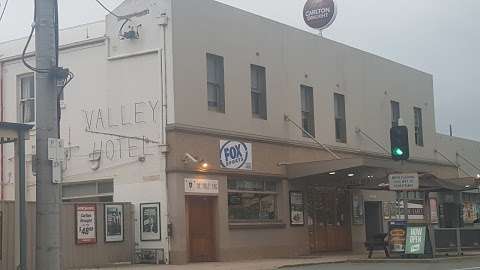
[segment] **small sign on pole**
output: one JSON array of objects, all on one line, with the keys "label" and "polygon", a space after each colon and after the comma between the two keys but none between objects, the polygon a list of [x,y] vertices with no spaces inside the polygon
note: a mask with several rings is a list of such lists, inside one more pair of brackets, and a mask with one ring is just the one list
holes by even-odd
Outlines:
[{"label": "small sign on pole", "polygon": [[389,186],[390,190],[395,191],[411,191],[418,190],[419,188],[419,177],[418,173],[411,173],[409,174],[393,174],[389,175]]}]

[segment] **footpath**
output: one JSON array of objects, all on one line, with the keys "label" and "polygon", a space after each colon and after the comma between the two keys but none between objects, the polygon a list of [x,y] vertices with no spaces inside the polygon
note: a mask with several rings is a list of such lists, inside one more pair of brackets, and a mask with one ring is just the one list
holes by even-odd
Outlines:
[{"label": "footpath", "polygon": [[290,267],[314,265],[341,263],[425,263],[439,263],[449,261],[475,259],[480,259],[480,253],[470,254],[465,256],[453,257],[442,257],[431,259],[399,259],[392,258],[390,259],[384,258],[382,253],[378,253],[373,259],[367,259],[367,255],[363,254],[345,254],[339,255],[335,254],[329,255],[295,258],[273,259],[264,259],[244,261],[226,262],[202,263],[195,263],[184,265],[119,265],[106,268],[80,269],[78,270],[93,270],[97,269],[106,270],[276,270]]}]

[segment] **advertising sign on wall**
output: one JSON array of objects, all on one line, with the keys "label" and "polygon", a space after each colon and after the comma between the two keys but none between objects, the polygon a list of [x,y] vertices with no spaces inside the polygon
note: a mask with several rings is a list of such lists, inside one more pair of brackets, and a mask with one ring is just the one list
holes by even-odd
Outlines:
[{"label": "advertising sign on wall", "polygon": [[363,225],[364,223],[364,204],[362,194],[359,192],[354,192],[352,196],[352,223],[355,225]]},{"label": "advertising sign on wall", "polygon": [[149,203],[147,204],[141,204],[140,209],[141,241],[157,241],[161,240],[160,215],[160,203]]},{"label": "advertising sign on wall", "polygon": [[412,254],[419,255],[424,254],[425,250],[426,229],[425,225],[421,227],[408,227],[407,230],[406,246],[405,251],[406,254]]},{"label": "advertising sign on wall", "polygon": [[438,206],[437,199],[435,198],[430,198],[430,213],[431,223],[434,224],[438,224],[439,222]]},{"label": "advertising sign on wall", "polygon": [[390,250],[393,252],[404,252],[405,250],[406,234],[406,222],[402,221],[393,221],[388,225],[390,225],[389,230],[389,242]]},{"label": "advertising sign on wall", "polygon": [[226,169],[251,170],[252,170],[252,146],[250,143],[238,142],[240,141],[220,140],[220,167]]},{"label": "advertising sign on wall", "polygon": [[408,203],[408,219],[411,220],[424,220],[424,208],[423,204],[419,203]]},{"label": "advertising sign on wall", "polygon": [[124,239],[124,216],[123,205],[119,204],[111,205],[107,204],[104,208],[104,212],[105,216],[104,215],[105,233],[105,242],[122,242]]},{"label": "advertising sign on wall", "polygon": [[464,201],[463,208],[463,217],[464,223],[471,224],[475,223],[473,222],[477,219],[476,212],[476,208],[475,210],[476,205],[469,201]]},{"label": "advertising sign on wall", "polygon": [[290,194],[290,221],[291,225],[297,226],[301,226],[304,225],[304,201],[303,192],[295,191],[291,191]]},{"label": "advertising sign on wall", "polygon": [[185,181],[185,193],[209,194],[218,194],[219,192],[219,181],[217,180],[200,179],[196,179],[186,178]]},{"label": "advertising sign on wall", "polygon": [[303,15],[305,23],[312,28],[320,30],[326,29],[332,24],[336,17],[337,11],[336,3],[332,0],[308,0],[304,7]]},{"label": "advertising sign on wall", "polygon": [[76,212],[76,228],[77,226],[76,235],[77,244],[96,244],[97,240],[96,230],[97,232],[96,223],[96,205],[76,205],[75,214]]}]

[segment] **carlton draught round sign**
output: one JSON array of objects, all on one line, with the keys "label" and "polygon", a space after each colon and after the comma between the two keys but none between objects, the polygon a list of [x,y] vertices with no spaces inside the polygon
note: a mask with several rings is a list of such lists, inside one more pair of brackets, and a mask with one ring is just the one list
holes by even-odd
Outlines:
[{"label": "carlton draught round sign", "polygon": [[303,15],[305,23],[309,26],[316,29],[321,30],[325,29],[331,25],[336,18],[337,10],[336,3],[332,0],[308,0],[304,8]]}]

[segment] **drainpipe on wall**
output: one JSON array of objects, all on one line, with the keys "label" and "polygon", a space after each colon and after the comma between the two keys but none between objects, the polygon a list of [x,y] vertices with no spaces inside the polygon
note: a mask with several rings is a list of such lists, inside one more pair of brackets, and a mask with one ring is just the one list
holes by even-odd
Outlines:
[{"label": "drainpipe on wall", "polygon": [[166,38],[167,40],[167,32],[168,18],[166,13],[161,13],[159,20],[159,24],[162,28],[163,32],[163,48],[159,51],[161,78],[161,85],[162,107],[162,126],[161,124],[162,132],[161,148],[162,157],[164,161],[163,167],[164,169],[162,177],[165,182],[163,198],[164,198],[164,207],[167,212],[166,218],[167,224],[166,241],[166,245],[164,248],[164,256],[165,264],[170,264],[170,238],[169,231],[170,223],[168,211],[168,186],[167,175],[166,171],[167,163],[168,148],[166,138],[167,114],[167,108],[168,110],[167,101],[168,96],[167,93],[167,55],[166,51],[167,45]]},{"label": "drainpipe on wall", "polygon": [[[0,182],[0,201],[4,201],[5,192],[4,191],[5,184],[4,181],[4,145],[0,145]],[[3,122],[4,120],[4,95],[3,80],[4,62],[0,62],[0,121]]]}]

